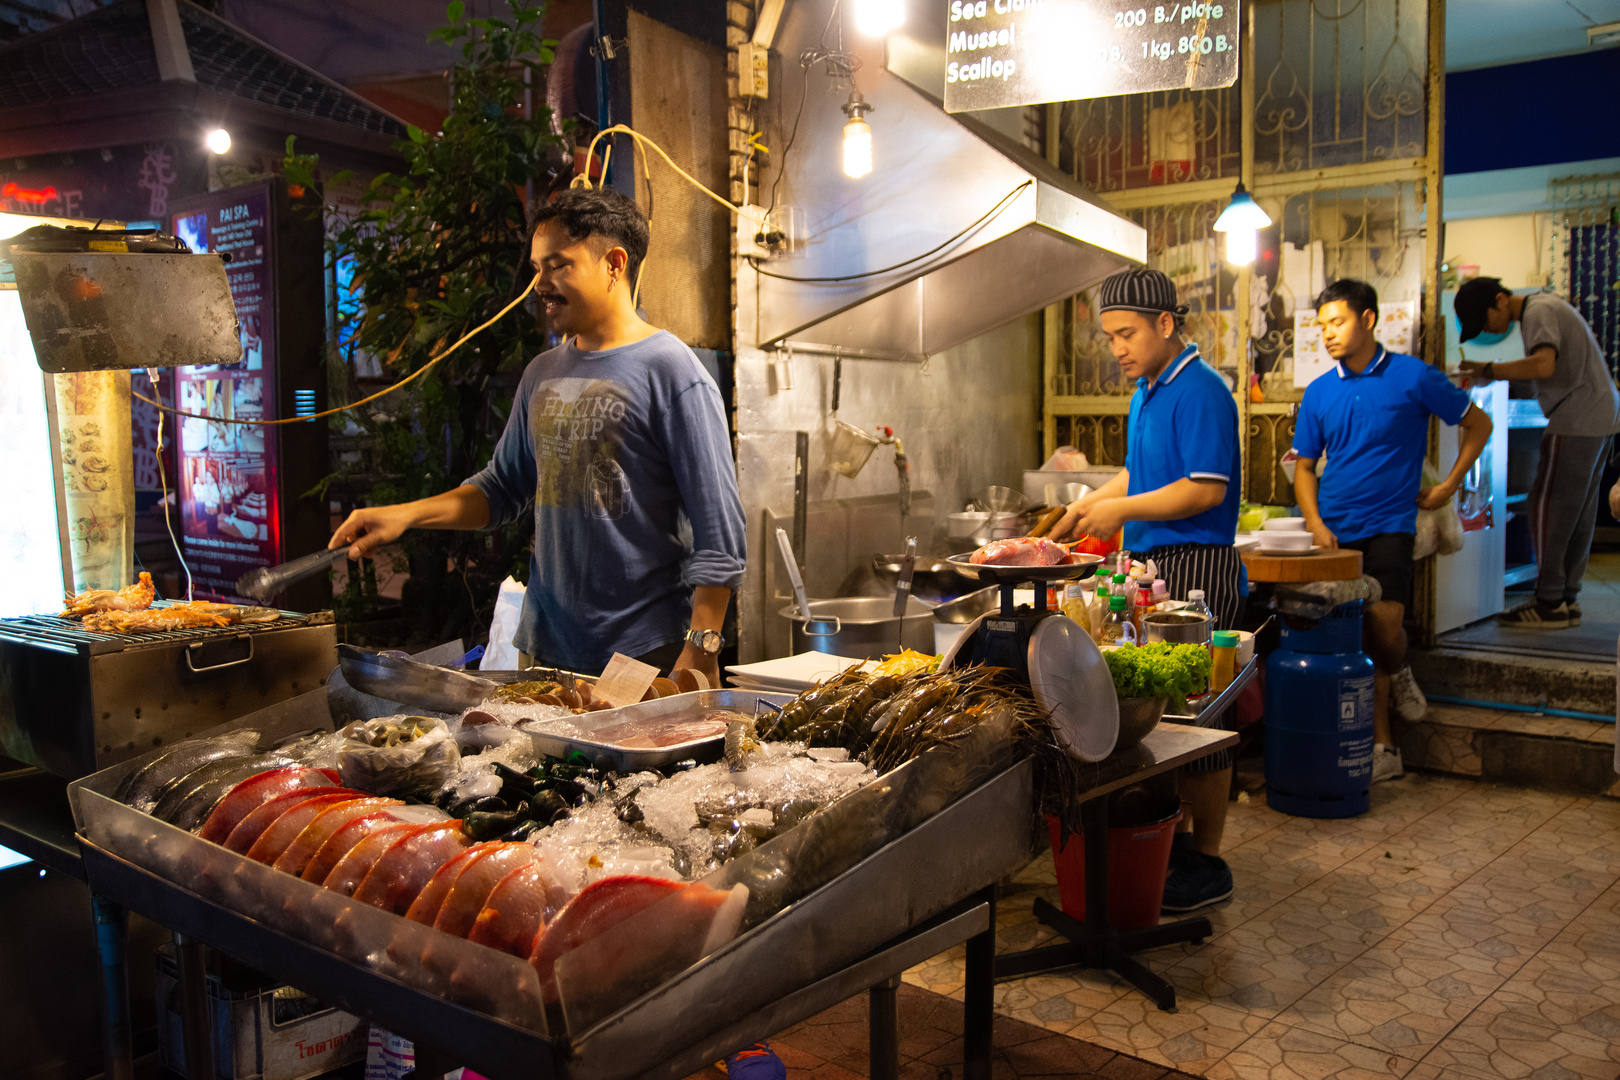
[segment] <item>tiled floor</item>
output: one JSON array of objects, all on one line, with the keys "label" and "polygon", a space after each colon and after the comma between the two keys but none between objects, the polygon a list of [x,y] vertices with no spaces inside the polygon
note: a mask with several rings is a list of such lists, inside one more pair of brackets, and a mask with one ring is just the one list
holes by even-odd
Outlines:
[{"label": "tiled floor", "polygon": [[[1037,1077],[1067,1080],[1197,1080],[1189,1075],[1005,1016],[995,1018],[992,1080],[1032,1080]],[[771,1045],[787,1068],[788,1080],[859,1080],[870,1075],[868,1005],[862,994],[772,1037]],[[958,1001],[903,984],[898,992],[901,1080],[959,1080],[962,1076],[962,1007]],[[713,1065],[688,1080],[725,1080],[727,1073]]]},{"label": "tiled floor", "polygon": [[[1318,1080],[1376,1076],[1436,1080],[1615,1080],[1620,1074],[1620,801],[1546,794],[1453,778],[1415,774],[1375,788],[1371,813],[1339,822],[1291,818],[1265,808],[1262,797],[1232,806],[1226,852],[1237,881],[1235,897],[1209,913],[1217,935],[1202,946],[1173,946],[1142,955],[1178,989],[1179,1011],[1165,1014],[1116,978],[1087,972],[1063,972],[1002,984],[995,990],[999,1013],[1210,1080]],[[1032,897],[1057,898],[1050,856],[1041,856],[1016,876],[998,910],[998,950],[1009,951],[1047,942],[1054,934],[1031,917]],[[907,972],[907,981],[960,999],[963,963],[960,949]]]}]

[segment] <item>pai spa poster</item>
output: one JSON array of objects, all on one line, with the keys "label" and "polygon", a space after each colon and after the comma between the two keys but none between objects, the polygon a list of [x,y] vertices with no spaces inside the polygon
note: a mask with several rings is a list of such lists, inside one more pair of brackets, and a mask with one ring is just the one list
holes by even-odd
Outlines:
[{"label": "pai spa poster", "polygon": [[261,187],[211,193],[198,208],[175,217],[175,234],[195,250],[228,255],[227,273],[239,320],[244,356],[237,364],[177,368],[177,406],[182,412],[197,415],[181,420],[178,476],[179,500],[186,557],[199,591],[233,597],[235,582],[251,568],[281,563],[276,474],[276,429],[226,421],[268,419],[274,415],[274,311],[269,193]]}]

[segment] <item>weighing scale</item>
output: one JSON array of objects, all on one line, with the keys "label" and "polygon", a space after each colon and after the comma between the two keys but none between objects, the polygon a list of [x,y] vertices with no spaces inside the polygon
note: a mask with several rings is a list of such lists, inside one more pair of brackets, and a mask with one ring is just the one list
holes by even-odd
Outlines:
[{"label": "weighing scale", "polygon": [[[1007,566],[970,563],[968,554],[948,559],[960,572],[1000,588],[1000,611],[987,613],[971,624],[941,662],[941,670],[976,664],[1005,669],[1012,682],[1029,687],[1038,705],[1050,713],[1054,731],[1070,755],[1085,762],[1100,762],[1113,751],[1118,736],[1118,706],[1110,672],[1089,633],[1069,618],[1047,606],[1047,583],[1085,579],[1093,574],[1104,556],[1074,553],[1075,562],[1052,566]],[[1016,600],[1016,587],[1034,583],[1035,603],[1020,608]]]}]

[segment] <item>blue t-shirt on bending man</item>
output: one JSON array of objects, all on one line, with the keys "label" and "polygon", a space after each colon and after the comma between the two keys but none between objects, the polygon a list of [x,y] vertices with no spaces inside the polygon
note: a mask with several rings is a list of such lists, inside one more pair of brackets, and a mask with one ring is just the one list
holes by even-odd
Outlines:
[{"label": "blue t-shirt on bending man", "polygon": [[1151,385],[1143,378],[1131,400],[1127,433],[1128,496],[1153,491],[1185,478],[1226,483],[1222,503],[1178,521],[1128,521],[1124,527],[1124,547],[1133,552],[1145,552],[1159,547],[1180,544],[1230,545],[1234,541],[1240,501],[1240,449],[1238,439],[1238,412],[1229,386],[1201,357],[1196,345],[1187,345]]},{"label": "blue t-shirt on bending man", "polygon": [[481,489],[490,504],[492,528],[512,521],[533,503],[536,533],[526,596],[514,642],[517,648],[548,663],[588,673],[600,672],[615,651],[635,657],[682,639],[690,626],[692,587],[740,585],[745,561],[745,526],[722,402],[717,386],[690,349],[666,331],[632,344],[598,352],[583,352],[569,342],[535,357],[522,376],[504,432],[486,469],[465,481]]},{"label": "blue t-shirt on bending man", "polygon": [[1311,382],[1304,394],[1297,419],[1293,445],[1300,458],[1327,458],[1317,498],[1323,522],[1342,541],[1356,541],[1386,533],[1414,533],[1430,415],[1451,426],[1460,422],[1472,402],[1467,393],[1450,382],[1443,371],[1412,356],[1388,352],[1382,346],[1359,376],[1340,363]]}]

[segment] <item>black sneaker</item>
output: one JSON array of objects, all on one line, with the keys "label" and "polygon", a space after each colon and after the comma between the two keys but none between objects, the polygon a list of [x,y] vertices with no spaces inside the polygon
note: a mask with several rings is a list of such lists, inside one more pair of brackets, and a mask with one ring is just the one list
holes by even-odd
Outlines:
[{"label": "black sneaker", "polygon": [[1581,622],[1581,609],[1577,600],[1568,600],[1564,602],[1567,610],[1568,619],[1568,623],[1571,628],[1580,626]]},{"label": "black sneaker", "polygon": [[1554,607],[1548,607],[1535,600],[1531,600],[1511,610],[1496,615],[1496,621],[1502,625],[1518,629],[1535,630],[1547,630],[1568,628],[1570,623],[1567,606],[1562,602]]},{"label": "black sneaker", "polygon": [[1164,912],[1181,913],[1194,911],[1230,898],[1234,889],[1233,877],[1227,862],[1220,857],[1207,855],[1193,847],[1173,852],[1161,908]]}]

